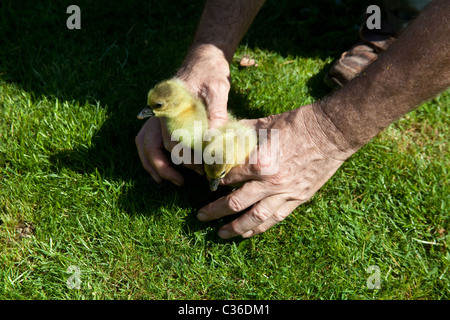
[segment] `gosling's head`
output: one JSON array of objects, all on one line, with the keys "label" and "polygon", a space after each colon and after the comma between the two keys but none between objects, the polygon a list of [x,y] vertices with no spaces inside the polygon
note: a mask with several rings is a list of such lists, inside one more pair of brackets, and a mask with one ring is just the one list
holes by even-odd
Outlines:
[{"label": "gosling's head", "polygon": [[158,83],[155,87],[149,91],[148,96],[147,106],[136,116],[141,119],[153,116],[161,117],[166,116],[176,116],[179,112],[183,110],[184,106],[181,102],[191,101],[192,96],[180,81],[176,79],[171,79]]},{"label": "gosling's head", "polygon": [[220,129],[220,134],[216,136],[214,140],[207,145],[204,150],[204,156],[205,164],[204,166],[205,172],[210,179],[210,189],[213,191],[217,190],[220,180],[226,176],[232,168],[240,164],[244,164],[246,160],[257,145],[257,138],[256,134],[253,130],[238,123],[230,123]]},{"label": "gosling's head", "polygon": [[216,191],[219,185],[221,179],[225,177],[229,171],[233,168],[233,164],[222,163],[224,164],[212,163],[214,164],[206,165],[204,166],[205,172],[210,179],[209,182],[211,192],[212,191]]},{"label": "gosling's head", "polygon": [[207,145],[204,151],[204,158],[205,164],[204,166],[205,172],[210,179],[210,191],[216,191],[221,179],[225,177],[230,170],[235,166],[236,160],[236,145],[233,144],[231,149],[227,151],[227,142],[234,142],[235,138],[233,134],[226,134],[222,134],[218,136],[211,142]]}]

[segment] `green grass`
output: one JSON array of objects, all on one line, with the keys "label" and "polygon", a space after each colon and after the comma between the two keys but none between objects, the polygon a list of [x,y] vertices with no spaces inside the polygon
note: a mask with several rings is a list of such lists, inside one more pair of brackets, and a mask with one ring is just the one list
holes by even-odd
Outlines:
[{"label": "green grass", "polygon": [[[9,1],[0,5],[0,229],[0,299],[450,299],[450,285],[448,153],[450,91],[443,93],[392,125],[347,161],[310,202],[300,207],[284,221],[263,234],[249,239],[220,240],[217,230],[230,219],[201,224],[196,218],[197,210],[220,195],[209,192],[205,179],[186,171],[187,188],[178,188],[168,183],[155,185],[142,168],[134,144],[134,138],[142,124],[134,117],[144,104],[147,90],[157,82],[172,75],[183,59],[189,45],[202,9],[202,1],[137,1],[115,2],[78,0],[82,13],[82,30],[66,30],[68,1]],[[241,117],[259,117],[296,108],[315,101],[330,93],[321,80],[332,61],[357,40],[355,25],[360,24],[366,3],[347,1],[345,7],[332,1],[304,1],[303,7],[295,1],[268,1],[239,47],[235,59],[247,53],[257,60],[259,68],[240,69],[236,61],[232,65],[232,91],[230,95],[230,108]],[[381,290],[370,290],[366,285],[369,265],[378,265],[381,271]],[[66,271],[73,264],[81,270],[81,289],[69,289],[65,282],[74,274]],[[19,230],[24,222],[33,223],[36,229],[33,236],[21,238]]]}]

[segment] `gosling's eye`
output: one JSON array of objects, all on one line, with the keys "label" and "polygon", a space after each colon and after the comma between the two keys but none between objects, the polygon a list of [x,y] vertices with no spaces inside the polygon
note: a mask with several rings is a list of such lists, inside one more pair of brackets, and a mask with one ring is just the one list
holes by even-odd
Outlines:
[{"label": "gosling's eye", "polygon": [[220,177],[223,178],[225,176],[226,172],[225,170],[221,173]]},{"label": "gosling's eye", "polygon": [[164,105],[163,104],[162,102],[158,102],[154,104],[153,107],[153,108],[158,109],[156,108],[160,108]]}]

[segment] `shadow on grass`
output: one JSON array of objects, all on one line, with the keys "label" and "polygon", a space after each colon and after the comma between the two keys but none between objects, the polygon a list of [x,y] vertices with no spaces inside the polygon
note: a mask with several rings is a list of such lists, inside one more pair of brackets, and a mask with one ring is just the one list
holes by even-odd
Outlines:
[{"label": "shadow on grass", "polygon": [[[0,76],[3,80],[17,84],[36,97],[49,96],[65,101],[98,102],[108,110],[108,118],[93,139],[92,147],[88,149],[82,147],[56,153],[50,158],[55,172],[64,167],[80,172],[98,172],[106,179],[121,181],[133,180],[135,187],[120,198],[121,205],[127,212],[153,214],[158,211],[158,204],[147,200],[154,199],[176,201],[197,209],[218,198],[221,194],[209,192],[206,180],[184,170],[187,176],[185,188],[177,188],[166,182],[161,185],[154,184],[141,166],[135,147],[134,139],[142,124],[135,116],[143,106],[148,89],[161,80],[170,77],[181,63],[193,37],[203,6],[203,1],[182,0],[176,2],[144,0],[134,0],[117,2],[80,0],[76,3],[81,9],[81,30],[67,30],[66,25],[66,9],[72,2],[47,0],[38,2],[12,1],[0,5]],[[338,55],[356,40],[355,24],[359,25],[364,7],[358,0],[347,1],[344,6],[338,1],[330,0],[316,1],[273,0],[266,3],[242,42],[249,46],[278,52],[282,55],[305,56],[325,58]],[[239,117],[256,118],[262,116],[256,111],[247,111],[248,102],[245,96],[232,90],[230,99]],[[328,92],[321,80],[324,70],[311,78],[308,84],[312,95],[318,99]],[[188,225],[203,228],[206,224],[199,224],[194,216],[187,220]]]}]

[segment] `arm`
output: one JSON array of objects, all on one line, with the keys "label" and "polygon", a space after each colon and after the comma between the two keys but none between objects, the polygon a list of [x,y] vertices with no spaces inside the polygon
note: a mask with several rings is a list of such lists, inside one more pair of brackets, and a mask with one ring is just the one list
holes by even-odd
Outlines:
[{"label": "arm", "polygon": [[232,0],[208,0],[206,3],[191,50],[203,45],[215,47],[221,51],[227,61],[230,62],[240,41],[248,29],[253,20],[266,0],[252,0],[248,1]]},{"label": "arm", "polygon": [[[263,232],[285,218],[299,205],[306,201],[333,175],[343,162],[384,128],[419,104],[446,89],[450,84],[450,2],[446,0],[433,0],[391,47],[385,52],[362,74],[350,82],[342,89],[323,101],[291,111],[261,119],[245,121],[248,125],[252,125],[256,128],[279,129],[279,170],[275,175],[263,176],[259,174],[262,164],[277,160],[272,154],[270,159],[258,159],[259,163],[240,166],[232,170],[224,179],[223,184],[246,182],[243,186],[232,193],[200,209],[198,217],[203,222],[246,210],[245,214],[219,229],[219,235],[224,238],[240,235],[247,237]],[[271,143],[270,136],[266,143]]]},{"label": "arm", "polygon": [[266,0],[252,0],[248,1],[232,0],[207,0],[192,46],[176,76],[185,82],[188,88],[195,94],[199,95],[206,103],[211,127],[217,127],[227,122],[227,103],[230,86],[230,76],[229,65],[240,41],[248,29],[251,23]]},{"label": "arm", "polygon": [[396,42],[361,74],[339,91],[322,102],[316,107],[315,112],[325,125],[323,129],[327,131],[326,127],[336,126],[351,147],[357,149],[364,145],[385,127],[413,109],[419,104],[433,97],[450,86],[450,1],[436,0],[431,2],[400,36]]}]

